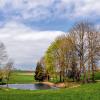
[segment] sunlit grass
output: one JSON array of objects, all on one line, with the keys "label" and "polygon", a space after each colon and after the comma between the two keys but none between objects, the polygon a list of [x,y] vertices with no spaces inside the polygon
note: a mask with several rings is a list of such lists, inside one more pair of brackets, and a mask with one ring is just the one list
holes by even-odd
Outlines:
[{"label": "sunlit grass", "polygon": [[79,87],[73,88],[59,89],[53,90],[55,89],[47,90],[36,90],[32,91],[28,90],[19,90],[11,89],[5,90],[7,89],[1,89],[0,92],[0,100],[100,100],[100,83],[93,83],[95,84],[89,83],[91,84],[82,85]]},{"label": "sunlit grass", "polygon": [[32,83],[35,81],[34,78],[34,76],[32,72],[28,73],[30,72],[13,72],[10,78],[10,79],[9,83],[18,84]]}]

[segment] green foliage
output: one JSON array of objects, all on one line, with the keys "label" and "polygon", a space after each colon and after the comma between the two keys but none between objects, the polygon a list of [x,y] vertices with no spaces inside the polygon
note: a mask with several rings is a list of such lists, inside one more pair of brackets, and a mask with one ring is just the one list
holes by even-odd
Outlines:
[{"label": "green foliage", "polygon": [[35,73],[35,77],[34,75],[35,79],[35,80],[39,81],[43,81],[44,79],[44,70],[41,64],[41,63],[38,62],[36,68]]},{"label": "green foliage", "polygon": [[54,57],[53,57],[51,49],[48,49],[48,50],[45,55],[46,68],[46,71],[47,69],[50,73],[52,71],[54,67],[52,66],[54,66],[53,61],[54,61]]},{"label": "green foliage", "polygon": [[76,64],[76,59],[74,51],[74,43],[72,43],[72,38],[71,40],[70,36],[68,36],[62,35],[64,36],[59,36],[49,47],[47,50],[46,54],[45,55],[46,70],[48,71],[50,75],[52,75],[57,72],[58,75],[59,73],[60,81],[64,81],[63,80],[65,76],[64,72],[68,69],[70,68],[70,70],[72,65],[70,64],[73,63],[75,64],[73,66],[76,67],[76,66],[74,66]]}]

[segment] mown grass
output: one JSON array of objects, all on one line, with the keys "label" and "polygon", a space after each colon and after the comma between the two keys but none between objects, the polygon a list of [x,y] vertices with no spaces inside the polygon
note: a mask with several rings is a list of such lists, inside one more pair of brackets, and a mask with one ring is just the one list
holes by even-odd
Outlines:
[{"label": "mown grass", "polygon": [[100,83],[89,83],[91,84],[81,85],[80,87],[72,88],[62,89],[42,90],[36,90],[32,91],[31,89],[31,91],[27,90],[22,90],[6,89],[0,89],[0,100],[100,100]]},{"label": "mown grass", "polygon": [[9,83],[14,84],[24,84],[33,83],[35,81],[34,76],[32,72],[26,72],[20,71],[16,71],[12,73],[10,78]]}]

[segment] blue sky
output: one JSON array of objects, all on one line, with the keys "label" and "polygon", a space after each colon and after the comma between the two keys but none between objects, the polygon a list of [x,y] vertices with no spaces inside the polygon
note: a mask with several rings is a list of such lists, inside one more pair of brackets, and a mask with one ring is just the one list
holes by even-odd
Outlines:
[{"label": "blue sky", "polygon": [[100,22],[100,0],[53,0],[0,0],[0,39],[6,46],[7,51],[10,58],[11,57],[14,61],[15,65],[17,69],[28,69],[30,70],[35,68],[35,65],[38,60],[43,56],[47,48],[54,39],[58,36],[62,34],[67,34],[68,31],[73,25],[76,21],[82,20],[86,19],[91,21],[95,23],[96,26],[99,26]]}]

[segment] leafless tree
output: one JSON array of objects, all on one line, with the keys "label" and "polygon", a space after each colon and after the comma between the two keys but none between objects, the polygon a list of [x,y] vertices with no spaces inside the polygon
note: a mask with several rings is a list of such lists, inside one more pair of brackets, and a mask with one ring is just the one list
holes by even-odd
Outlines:
[{"label": "leafless tree", "polygon": [[6,50],[6,49],[3,43],[1,41],[0,44],[0,80],[2,83],[4,79],[5,81],[6,79],[7,85],[11,74],[11,73],[13,66],[13,64],[11,60],[9,60]]},{"label": "leafless tree", "polygon": [[13,63],[10,59],[3,69],[4,73],[4,77],[6,80],[7,88],[8,86],[8,85],[12,71],[13,71]]},{"label": "leafless tree", "polygon": [[3,68],[4,66],[7,62],[8,57],[7,56],[7,52],[6,52],[4,44],[1,42],[0,43],[0,80],[2,83],[4,75],[3,72]]},{"label": "leafless tree", "polygon": [[86,71],[85,60],[86,62],[85,55],[87,51],[86,48],[86,37],[87,27],[87,23],[83,21],[84,22],[80,22],[75,25],[72,29],[71,31],[71,35],[74,37],[75,41],[73,42],[75,42],[75,46],[79,59],[80,72],[83,72],[84,74],[83,79],[84,77],[83,81],[86,82]]},{"label": "leafless tree", "polygon": [[88,46],[88,81],[90,78],[90,69],[92,72],[92,81],[94,82],[95,81],[94,77],[96,68],[96,64],[100,59],[100,36],[99,38],[100,34],[96,29],[96,28],[93,27],[95,26],[89,26],[88,30],[89,30],[87,34]]}]

